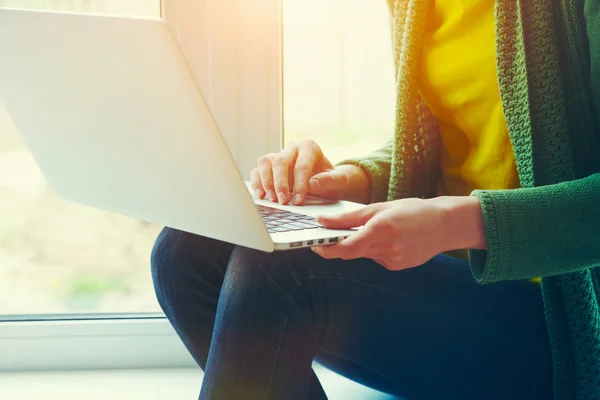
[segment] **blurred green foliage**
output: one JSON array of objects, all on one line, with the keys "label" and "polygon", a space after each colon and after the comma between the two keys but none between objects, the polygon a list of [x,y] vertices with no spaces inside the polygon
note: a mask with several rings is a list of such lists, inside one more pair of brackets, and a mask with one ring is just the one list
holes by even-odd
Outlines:
[{"label": "blurred green foliage", "polygon": [[126,275],[96,276],[85,273],[81,273],[75,275],[67,280],[61,287],[65,301],[74,309],[88,309],[97,307],[104,296],[111,294],[126,293],[131,290],[131,285],[130,278]]}]

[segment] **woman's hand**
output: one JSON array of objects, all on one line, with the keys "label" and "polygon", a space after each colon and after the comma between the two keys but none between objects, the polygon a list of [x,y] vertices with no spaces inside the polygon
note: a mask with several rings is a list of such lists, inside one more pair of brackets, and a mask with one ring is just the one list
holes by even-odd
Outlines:
[{"label": "woman's hand", "polygon": [[303,204],[308,193],[326,199],[337,200],[343,198],[356,201],[367,201],[370,197],[370,185],[368,176],[358,167],[347,164],[336,169],[324,155],[318,144],[310,140],[297,144],[290,144],[280,152],[264,155],[258,161],[258,166],[251,171],[251,185],[255,192],[257,197],[261,199],[266,198],[271,201],[286,204],[292,202],[296,205]]},{"label": "woman's hand", "polygon": [[312,250],[325,258],[339,258],[343,259],[370,258],[391,270],[401,270],[421,265],[440,253],[458,249],[486,249],[486,244],[481,207],[477,197],[440,197],[433,199],[406,199],[383,203],[373,204],[352,212],[334,216],[320,217],[319,222],[330,229],[346,229],[363,226],[358,232],[336,245],[316,247]]}]

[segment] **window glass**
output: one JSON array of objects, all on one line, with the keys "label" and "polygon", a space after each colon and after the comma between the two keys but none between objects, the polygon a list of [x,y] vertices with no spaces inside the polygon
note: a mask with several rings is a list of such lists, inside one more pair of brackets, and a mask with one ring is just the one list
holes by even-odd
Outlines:
[{"label": "window glass", "polygon": [[394,123],[395,94],[392,49],[390,37],[389,11],[385,0],[324,0],[283,0],[284,52],[284,120],[285,142],[298,142],[304,139],[316,140],[330,159],[335,162],[349,156],[363,155],[379,147],[393,134]]},{"label": "window glass", "polygon": [[[45,181],[7,113],[0,102],[0,315],[37,315],[156,312],[160,310],[155,298],[149,271],[149,254],[160,227],[122,216],[66,202],[58,197]],[[381,145],[394,131],[394,84],[388,13],[385,1],[359,0],[284,0],[284,114],[285,142],[313,139],[320,143],[328,156],[334,162],[348,156],[365,154]],[[58,10],[156,17],[160,15],[160,0],[0,0],[0,7]]]},{"label": "window glass", "polygon": [[[20,137],[7,112],[0,102],[0,315],[30,314],[115,313],[153,312],[160,310],[153,292],[149,269],[149,253],[160,228],[137,220],[66,202],[58,197],[45,181],[36,164]],[[103,13],[156,17],[160,16],[160,0],[0,0],[0,7]]]}]

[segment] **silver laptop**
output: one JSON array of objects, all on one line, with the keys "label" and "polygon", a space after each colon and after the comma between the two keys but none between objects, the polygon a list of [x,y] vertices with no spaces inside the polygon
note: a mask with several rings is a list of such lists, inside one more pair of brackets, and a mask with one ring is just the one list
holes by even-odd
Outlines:
[{"label": "silver laptop", "polygon": [[330,214],[357,208],[358,204],[346,202],[329,203],[310,198],[307,206],[284,206],[253,198],[239,171],[177,44],[164,21],[160,19],[141,19],[2,9],[0,13],[0,99],[29,147],[43,174],[57,193],[68,200],[224,241],[267,252],[336,243],[352,234],[353,230],[330,230],[320,227],[314,217],[319,214]]}]

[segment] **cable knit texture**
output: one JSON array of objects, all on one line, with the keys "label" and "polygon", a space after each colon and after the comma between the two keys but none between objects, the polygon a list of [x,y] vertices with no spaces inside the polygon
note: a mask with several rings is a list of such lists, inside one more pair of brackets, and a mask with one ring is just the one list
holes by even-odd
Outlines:
[{"label": "cable knit texture", "polygon": [[[472,193],[481,200],[488,247],[488,251],[470,251],[470,262],[474,278],[481,283],[541,276],[548,330],[553,353],[555,400],[600,399],[600,277],[599,273],[600,257],[600,136],[597,129],[600,116],[600,2],[592,0],[496,0],[497,73],[502,102],[522,188],[514,190],[479,190]],[[345,160],[340,164],[353,164],[365,169],[371,180],[373,202],[410,197],[433,197],[440,174],[440,140],[437,122],[420,98],[417,87],[421,46],[425,18],[432,9],[434,0],[388,0],[392,17],[394,53],[397,86],[396,127],[394,138],[381,149],[366,157]]]}]

